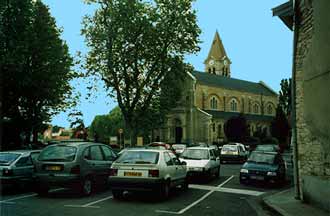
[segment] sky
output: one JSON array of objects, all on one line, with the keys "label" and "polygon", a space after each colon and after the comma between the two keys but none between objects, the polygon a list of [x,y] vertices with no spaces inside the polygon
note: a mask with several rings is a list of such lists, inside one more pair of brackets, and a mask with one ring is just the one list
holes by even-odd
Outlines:
[{"label": "sky", "polygon": [[[293,35],[291,31],[282,23],[278,17],[273,17],[271,9],[287,1],[286,0],[196,0],[193,7],[197,12],[198,25],[202,31],[200,35],[200,52],[195,55],[186,56],[186,61],[192,64],[197,71],[204,71],[204,66],[203,62],[207,56],[216,31],[217,29],[227,54],[231,61],[231,77],[256,82],[263,81],[274,90],[277,92],[280,90],[280,80],[286,78],[290,78],[292,69],[292,49]],[[93,14],[95,8],[91,6],[84,4],[82,0],[43,0],[44,3],[49,6],[51,15],[56,19],[57,26],[63,28],[62,38],[68,44],[70,52],[73,56],[79,50],[82,54],[86,54],[88,49],[85,44],[84,37],[80,35],[82,17],[87,14]],[[84,121],[86,126],[90,125],[96,115],[103,115],[108,113],[117,105],[114,99],[110,98],[102,88],[102,83],[98,84],[101,86],[98,92],[94,94],[92,98],[86,100],[87,90],[87,85],[85,81],[76,81],[71,84],[81,93],[81,98],[76,109],[82,111]],[[63,112],[53,117],[51,124],[69,128],[69,123],[67,119],[68,112]]]}]

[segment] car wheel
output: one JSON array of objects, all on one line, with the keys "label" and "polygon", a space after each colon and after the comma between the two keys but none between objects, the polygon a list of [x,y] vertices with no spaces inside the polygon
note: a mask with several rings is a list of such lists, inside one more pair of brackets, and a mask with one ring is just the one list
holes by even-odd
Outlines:
[{"label": "car wheel", "polygon": [[215,175],[216,178],[220,178],[220,167],[218,167],[216,172]]},{"label": "car wheel", "polygon": [[163,201],[164,200],[168,199],[170,192],[170,182],[166,181],[161,187],[160,193],[160,197]]},{"label": "car wheel", "polygon": [[185,178],[184,183],[182,185],[182,189],[183,191],[187,191],[189,187],[189,183],[188,178]]},{"label": "car wheel", "polygon": [[39,185],[38,187],[37,185],[36,192],[39,196],[43,196],[47,195],[49,190],[48,186],[43,185]]},{"label": "car wheel", "polygon": [[122,199],[123,199],[123,191],[121,190],[114,190],[116,189],[112,190],[112,193],[114,198],[119,200]]},{"label": "car wheel", "polygon": [[85,196],[88,196],[92,194],[93,190],[93,182],[91,178],[90,177],[86,177],[81,183],[81,194]]}]

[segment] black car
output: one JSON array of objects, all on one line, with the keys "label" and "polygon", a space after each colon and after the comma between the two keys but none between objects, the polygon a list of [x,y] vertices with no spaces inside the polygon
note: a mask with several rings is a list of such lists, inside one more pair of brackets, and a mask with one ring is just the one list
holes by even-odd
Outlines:
[{"label": "black car", "polygon": [[274,184],[275,183],[281,183],[285,182],[286,170],[284,161],[282,157],[279,153],[271,152],[261,152],[254,151],[250,155],[246,163],[245,162],[240,171],[240,183],[245,184],[254,181],[263,181]]}]

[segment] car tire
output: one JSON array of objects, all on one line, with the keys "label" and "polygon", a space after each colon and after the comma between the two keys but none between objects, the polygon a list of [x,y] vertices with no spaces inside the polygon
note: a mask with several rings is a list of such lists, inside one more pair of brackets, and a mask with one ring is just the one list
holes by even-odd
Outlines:
[{"label": "car tire", "polygon": [[161,185],[160,192],[160,196],[161,200],[165,200],[168,199],[170,192],[170,183],[171,182],[167,181]]},{"label": "car tire", "polygon": [[112,192],[114,199],[120,200],[123,199],[123,192],[124,191],[120,190],[113,189]]},{"label": "car tire", "polygon": [[216,174],[215,172],[215,177],[218,178],[220,178],[220,165],[217,169]]},{"label": "car tire", "polygon": [[186,177],[183,184],[182,185],[182,189],[183,191],[187,191],[189,187],[189,182],[187,177]]},{"label": "car tire", "polygon": [[48,186],[43,185],[39,185],[38,187],[37,185],[36,192],[39,196],[44,196],[48,194],[49,188]]},{"label": "car tire", "polygon": [[80,186],[80,191],[83,196],[89,196],[93,193],[94,187],[93,181],[91,177],[87,177],[83,179]]}]

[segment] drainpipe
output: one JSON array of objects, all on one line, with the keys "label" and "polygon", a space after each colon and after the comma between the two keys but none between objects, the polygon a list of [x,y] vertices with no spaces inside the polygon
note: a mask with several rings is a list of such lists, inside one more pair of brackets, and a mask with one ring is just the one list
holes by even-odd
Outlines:
[{"label": "drainpipe", "polygon": [[294,21],[293,22],[293,29],[294,33],[293,42],[293,55],[292,76],[291,94],[292,100],[291,104],[292,108],[291,110],[292,114],[291,117],[292,125],[292,140],[291,140],[293,148],[293,157],[294,163],[293,161],[294,169],[294,175],[295,195],[295,199],[300,199],[300,183],[299,179],[298,158],[298,147],[297,143],[296,112],[296,62],[296,58],[298,38],[298,29],[299,29],[297,12],[298,10],[298,3],[300,3],[296,0],[293,0],[293,8],[294,12],[293,17]]}]

